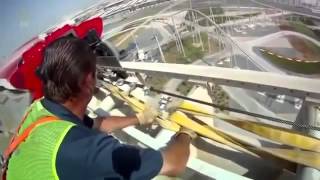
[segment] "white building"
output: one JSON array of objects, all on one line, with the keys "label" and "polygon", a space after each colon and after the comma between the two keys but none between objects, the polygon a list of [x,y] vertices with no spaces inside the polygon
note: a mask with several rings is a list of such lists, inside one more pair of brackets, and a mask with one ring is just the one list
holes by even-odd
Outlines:
[{"label": "white building", "polygon": [[311,7],[319,7],[320,5],[320,0],[300,0],[301,3],[300,4],[304,6]]}]

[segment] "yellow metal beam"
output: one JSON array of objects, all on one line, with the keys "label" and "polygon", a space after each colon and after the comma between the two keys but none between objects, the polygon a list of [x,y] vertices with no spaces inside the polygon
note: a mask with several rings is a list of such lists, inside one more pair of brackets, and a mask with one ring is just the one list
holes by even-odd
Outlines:
[{"label": "yellow metal beam", "polygon": [[265,138],[287,145],[295,147],[302,149],[316,152],[320,152],[320,140],[314,137],[308,136],[292,130],[271,125],[265,124],[263,123],[250,121],[229,116],[222,114],[218,114],[207,111],[199,108],[193,104],[188,102],[184,102],[179,108],[182,112],[189,113],[195,115],[209,117],[217,118],[225,121],[235,126],[253,133]]},{"label": "yellow metal beam", "polygon": [[[320,170],[320,157],[319,148],[320,140],[315,138],[304,135],[294,131],[265,124],[240,119],[220,114],[214,114],[196,106],[195,104],[188,102],[183,102],[176,112],[173,112],[169,119],[163,118],[160,116],[156,119],[162,127],[175,131],[179,130],[181,126],[188,128],[196,132],[200,135],[231,147],[235,149],[252,155],[258,157],[271,157],[272,160],[283,163],[285,160],[301,164],[315,168]],[[217,118],[224,120],[229,123],[243,129],[274,141],[280,142],[280,143],[292,146],[292,148],[278,148],[258,147],[243,141],[216,128],[198,123],[191,118],[196,115]],[[111,91],[114,96],[124,101],[135,110],[134,111],[138,112],[143,110],[145,105],[143,101],[141,101],[134,97],[128,95],[115,86],[107,85],[106,87]],[[293,149],[297,147],[304,150]],[[288,167],[288,164],[284,163],[286,168]],[[191,117],[187,115],[188,113]]]}]

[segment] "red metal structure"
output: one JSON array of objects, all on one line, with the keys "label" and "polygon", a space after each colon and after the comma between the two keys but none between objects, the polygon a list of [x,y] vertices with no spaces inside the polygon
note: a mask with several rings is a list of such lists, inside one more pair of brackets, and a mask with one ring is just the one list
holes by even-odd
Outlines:
[{"label": "red metal structure", "polygon": [[39,78],[35,72],[42,63],[44,50],[48,45],[57,39],[64,36],[72,34],[77,37],[82,39],[86,37],[87,33],[92,30],[95,30],[98,36],[101,37],[103,30],[103,23],[102,18],[98,17],[83,22],[77,25],[70,25],[68,24],[49,33],[44,39],[35,38],[28,42],[16,51],[4,67],[0,69],[0,78],[8,79],[13,86],[20,89],[24,89],[29,90],[32,95],[33,100],[37,99],[43,96],[42,84]]}]

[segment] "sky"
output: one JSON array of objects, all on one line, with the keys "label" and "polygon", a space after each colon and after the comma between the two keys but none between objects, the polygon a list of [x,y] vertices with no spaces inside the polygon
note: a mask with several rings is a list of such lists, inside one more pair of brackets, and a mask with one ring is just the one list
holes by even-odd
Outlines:
[{"label": "sky", "polygon": [[12,53],[15,49],[19,47],[24,43],[56,24],[60,23],[66,20],[82,10],[87,8],[101,0],[0,0],[0,33],[1,37],[0,44],[0,65],[2,65],[5,61]]}]

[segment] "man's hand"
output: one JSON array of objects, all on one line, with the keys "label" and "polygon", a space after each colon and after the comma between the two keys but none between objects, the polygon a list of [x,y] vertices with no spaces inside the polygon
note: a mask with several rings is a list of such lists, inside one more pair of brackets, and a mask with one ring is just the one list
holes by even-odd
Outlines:
[{"label": "man's hand", "polygon": [[189,129],[185,128],[182,127],[178,133],[177,133],[169,144],[166,148],[162,153],[163,159],[163,166],[160,172],[160,174],[170,176],[176,176],[180,174],[185,170],[186,166],[190,153],[190,142],[197,137],[197,134],[193,131]]},{"label": "man's hand", "polygon": [[176,135],[177,136],[180,134],[186,134],[193,140],[198,137],[197,136],[197,135],[194,131],[184,127],[181,127],[179,131]]},{"label": "man's hand", "polygon": [[147,105],[146,104],[144,110],[137,114],[136,116],[139,121],[139,124],[143,125],[145,124],[149,124],[153,122],[156,118],[158,116],[158,112],[154,107]]}]

